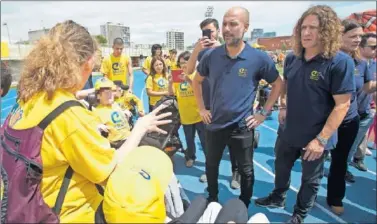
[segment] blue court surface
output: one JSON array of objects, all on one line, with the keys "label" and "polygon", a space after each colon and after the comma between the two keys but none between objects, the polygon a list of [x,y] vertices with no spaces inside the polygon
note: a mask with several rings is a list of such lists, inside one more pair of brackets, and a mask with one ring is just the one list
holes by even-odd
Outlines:
[{"label": "blue court surface", "polygon": [[[313,208],[304,222],[309,223],[376,223],[376,153],[373,149],[373,156],[367,156],[365,162],[369,170],[368,172],[361,172],[352,167],[350,169],[355,176],[356,182],[352,184],[347,184],[346,198],[344,199],[345,213],[341,216],[337,216],[331,212],[326,203],[326,191],[327,177],[323,178],[317,200]],[[274,186],[274,158],[273,149],[275,142],[278,125],[276,112],[274,112],[271,118],[258,128],[261,135],[259,146],[255,151],[254,158],[255,181],[253,199],[266,196],[271,192]],[[197,195],[202,195],[206,196],[206,184],[199,182],[200,175],[204,172],[205,166],[204,156],[197,137],[197,160],[192,168],[186,168],[184,164],[184,158],[182,153],[177,153],[174,158],[175,168],[175,172],[190,199],[194,199]],[[292,213],[301,180],[301,165],[299,160],[294,165],[291,175],[291,185],[287,195],[286,209],[269,209],[256,207],[253,201],[249,208],[249,216],[259,212],[265,213],[271,222],[283,222],[287,221]],[[232,197],[238,197],[240,190],[232,190],[229,185],[231,178],[231,166],[228,151],[225,149],[222,161],[220,165],[219,182],[219,199],[222,204]],[[147,96],[144,89],[144,85],[145,75],[140,71],[134,71],[135,78],[134,93],[143,100],[145,108],[148,108],[147,101]],[[3,123],[7,115],[15,103],[16,97],[16,90],[12,89],[6,97],[1,102],[1,123]],[[180,137],[184,138],[183,130],[180,130]],[[326,161],[326,173],[330,163]]]}]

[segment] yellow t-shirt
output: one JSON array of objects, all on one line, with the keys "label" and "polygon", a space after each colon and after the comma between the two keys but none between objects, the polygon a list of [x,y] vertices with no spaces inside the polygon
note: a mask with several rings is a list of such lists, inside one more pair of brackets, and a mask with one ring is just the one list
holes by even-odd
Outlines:
[{"label": "yellow t-shirt", "polygon": [[177,65],[177,64],[176,60],[167,59],[166,62],[166,64],[168,67],[169,65],[171,70],[175,70],[179,69]]},{"label": "yellow t-shirt", "polygon": [[144,111],[144,108],[140,99],[133,94],[126,92],[122,98],[121,96],[121,101],[123,108],[123,109],[132,110],[133,108],[131,101],[134,101],[136,104],[137,110],[140,111]]},{"label": "yellow t-shirt", "polygon": [[[174,94],[176,95],[178,103],[178,107],[181,121],[181,123],[185,125],[194,124],[199,122],[202,121],[201,117],[199,113],[199,109],[194,94],[192,87],[188,82],[185,81],[181,83],[174,83],[173,86],[174,90]],[[194,79],[195,73],[191,75],[189,75],[189,77],[192,81],[193,77]]]},{"label": "yellow t-shirt", "polygon": [[[149,75],[146,81],[146,89],[149,89],[153,91],[159,92],[168,91],[168,80],[165,78],[164,78],[162,74],[156,74],[154,77],[150,76]],[[163,97],[161,96],[149,96],[150,99],[149,104],[153,106]]]},{"label": "yellow t-shirt", "polygon": [[144,61],[142,68],[146,69],[146,71],[147,69],[149,73],[150,72],[151,66],[152,57],[150,56],[148,56]]},{"label": "yellow t-shirt", "polygon": [[[61,210],[60,219],[61,223],[70,223],[74,222],[87,223],[94,223],[95,219],[95,212],[103,198],[98,192],[94,183],[101,183],[106,180],[114,169],[116,164],[113,159],[115,151],[110,145],[108,140],[100,135],[97,127],[100,122],[96,116],[90,111],[82,107],[75,106],[68,109],[52,121],[49,126],[45,129],[41,147],[41,156],[43,163],[43,174],[41,186],[41,192],[44,200],[51,209],[55,204],[57,196],[61,186],[67,168],[71,166],[74,172]],[[42,92],[36,95],[26,103],[20,103],[20,106],[12,112],[12,117],[9,124],[15,129],[21,130],[37,126],[43,118],[64,102],[75,99],[75,95],[62,90],[56,90],[52,101],[47,101],[46,97],[46,93]]]},{"label": "yellow t-shirt", "polygon": [[109,134],[108,139],[112,142],[113,142],[121,140],[125,140],[130,134],[130,128],[127,117],[126,117],[124,113],[120,107],[117,103],[115,103],[111,106],[104,106],[100,105],[96,107],[94,113],[98,115],[101,120],[101,123],[107,125],[109,128]]},{"label": "yellow t-shirt", "polygon": [[101,72],[111,80],[114,81],[122,81],[123,85],[127,85],[129,71],[128,70],[128,66],[130,62],[131,64],[131,60],[129,56],[122,55],[118,57],[116,57],[112,54],[109,56],[104,58],[102,62],[101,68]]}]

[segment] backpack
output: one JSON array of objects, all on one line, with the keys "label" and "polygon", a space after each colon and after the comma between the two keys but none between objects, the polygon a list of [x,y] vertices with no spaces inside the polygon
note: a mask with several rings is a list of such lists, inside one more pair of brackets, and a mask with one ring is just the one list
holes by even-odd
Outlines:
[{"label": "backpack", "polygon": [[28,129],[20,130],[15,130],[8,126],[11,115],[9,115],[0,131],[0,158],[2,159],[1,170],[2,181],[4,184],[4,193],[0,202],[1,208],[1,223],[60,223],[59,216],[73,171],[71,167],[68,168],[65,174],[63,182],[58,194],[55,205],[52,209],[44,202],[41,191],[41,183],[43,171],[41,152],[41,147],[44,131],[52,121],[67,109],[71,107],[78,106],[84,107],[80,102],[73,100],[64,103],[59,106],[48,115],[36,126]]},{"label": "backpack", "polygon": [[159,128],[167,132],[169,134],[162,134],[155,132],[146,134],[142,139],[139,146],[146,145],[153,146],[162,150],[163,150],[170,156],[174,155],[178,149],[182,148],[182,144],[179,138],[178,133],[181,124],[180,122],[180,118],[177,101],[176,97],[172,96],[164,96],[156,103],[155,108],[156,108],[162,104],[169,105],[158,113],[160,114],[170,112],[173,114],[168,118],[172,120],[171,123],[159,126]]}]

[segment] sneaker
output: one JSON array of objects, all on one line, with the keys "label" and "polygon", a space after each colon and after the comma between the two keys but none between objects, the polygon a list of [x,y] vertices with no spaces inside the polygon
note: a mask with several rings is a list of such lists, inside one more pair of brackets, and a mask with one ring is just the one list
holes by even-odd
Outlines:
[{"label": "sneaker", "polygon": [[333,213],[337,214],[335,215],[340,215],[344,213],[344,207],[342,206],[330,206]]},{"label": "sneaker", "polygon": [[303,219],[298,215],[297,214],[293,214],[292,217],[285,223],[299,224],[303,223]]},{"label": "sneaker", "polygon": [[366,172],[367,170],[367,169],[363,161],[364,160],[357,159],[355,157],[351,163],[351,165],[358,169],[358,170]]},{"label": "sneaker", "polygon": [[277,197],[273,194],[272,193],[268,196],[263,198],[256,199],[255,202],[256,205],[261,207],[276,208],[284,208],[285,206],[285,201],[284,199],[282,200]]},{"label": "sneaker", "polygon": [[371,156],[372,154],[371,150],[367,148],[365,153],[367,156]]},{"label": "sneaker", "polygon": [[234,171],[232,177],[231,184],[230,182],[230,187],[233,189],[239,189],[240,187],[240,173],[239,175],[238,171]]},{"label": "sneaker", "polygon": [[203,183],[207,182],[207,177],[205,173],[201,175],[199,180],[201,180],[199,181]]},{"label": "sneaker", "polygon": [[194,164],[194,160],[190,159],[186,161],[186,164],[185,162],[186,167],[191,168],[193,165]]},{"label": "sneaker", "polygon": [[345,177],[345,181],[349,183],[354,183],[355,181],[353,174],[349,171],[347,171]]}]

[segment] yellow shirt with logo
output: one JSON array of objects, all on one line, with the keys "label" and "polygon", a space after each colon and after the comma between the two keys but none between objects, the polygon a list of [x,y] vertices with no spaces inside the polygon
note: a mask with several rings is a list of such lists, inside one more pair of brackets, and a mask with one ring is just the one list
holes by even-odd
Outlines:
[{"label": "yellow shirt with logo", "polygon": [[128,78],[127,78],[129,73],[128,68],[129,63],[131,63],[131,60],[129,56],[122,55],[118,57],[116,57],[112,54],[109,56],[104,58],[102,62],[101,68],[101,72],[111,80],[114,81],[122,81],[123,85],[127,85]]},{"label": "yellow shirt with logo", "polygon": [[[197,104],[196,98],[195,98],[192,86],[186,81],[185,81],[181,83],[175,83],[173,84],[174,94],[176,95],[178,103],[178,107],[180,115],[181,123],[184,125],[194,124],[202,121],[201,117],[199,113],[199,108]],[[189,77],[192,81],[193,77],[194,79],[195,73],[191,75],[189,75]]]},{"label": "yellow shirt with logo", "polygon": [[[155,77],[149,76],[148,77],[146,81],[146,89],[149,89],[153,91],[160,92],[168,91],[168,82],[167,78],[163,78],[165,77],[161,74],[157,74],[153,76]],[[163,96],[149,96],[150,102],[149,100],[150,105],[154,106],[162,97]]]},{"label": "yellow shirt with logo", "polygon": [[108,138],[111,142],[115,142],[121,140],[125,140],[130,134],[130,128],[127,117],[126,116],[119,105],[116,103],[114,103],[110,106],[105,106],[101,105],[97,106],[94,112],[100,119],[102,124],[104,124],[108,126],[109,130],[109,134]]},{"label": "yellow shirt with logo", "polygon": [[[68,109],[61,114],[51,122],[49,126],[45,129],[41,146],[41,156],[43,163],[43,176],[41,186],[41,192],[44,199],[48,206],[52,208],[56,201],[67,168],[71,166],[74,171],[62,208],[60,216],[61,223],[94,223],[95,219],[95,212],[103,198],[98,192],[94,183],[101,183],[106,180],[114,169],[116,164],[113,159],[115,151],[110,145],[108,140],[100,135],[97,127],[100,122],[97,116],[85,108],[76,106]],[[16,110],[12,111],[10,122],[11,127],[18,130],[25,129],[37,126],[47,115],[64,102],[75,99],[74,95],[65,91],[57,90],[54,94],[53,100],[48,102],[46,98],[47,94],[43,92],[36,95],[26,103],[20,105]]]}]

